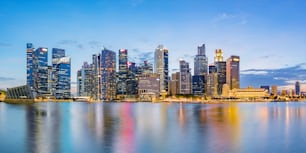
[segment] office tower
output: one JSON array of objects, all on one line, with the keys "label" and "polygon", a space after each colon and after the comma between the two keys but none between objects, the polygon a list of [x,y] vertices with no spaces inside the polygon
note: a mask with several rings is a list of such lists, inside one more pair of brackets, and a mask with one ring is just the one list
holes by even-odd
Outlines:
[{"label": "office tower", "polygon": [[218,94],[218,82],[217,69],[215,65],[209,65],[209,72],[207,80],[207,95],[212,97],[216,97]]},{"label": "office tower", "polygon": [[116,58],[116,54],[114,51],[108,50],[105,47],[102,51],[101,56],[101,82],[102,86],[101,99],[104,100],[108,100],[106,101],[112,100],[116,98]]},{"label": "office tower", "polygon": [[171,90],[171,95],[175,95],[180,94],[180,89],[179,91],[180,87],[180,72],[175,72],[177,73],[172,73],[171,82],[171,88],[170,92]]},{"label": "office tower", "polygon": [[226,63],[227,62],[223,61],[223,51],[220,49],[216,49],[215,54],[215,63],[217,70],[218,83],[218,87],[217,92],[218,90],[218,95],[221,95],[222,94],[222,90],[223,86],[226,82]]},{"label": "office tower", "polygon": [[82,76],[83,72],[82,74],[82,69],[81,69],[77,71],[77,96],[82,96],[84,92],[84,84],[83,77],[85,76]]},{"label": "office tower", "polygon": [[137,95],[138,91],[138,73],[137,75],[138,71],[138,68],[134,62],[128,62],[128,77],[126,82],[127,86],[127,95],[131,96],[132,95]]},{"label": "office tower", "polygon": [[206,76],[208,75],[203,76],[205,75],[194,75],[196,76],[192,76],[192,91],[193,95],[202,95],[206,94],[206,81],[205,76]]},{"label": "office tower", "polygon": [[198,46],[198,53],[194,59],[194,75],[207,75],[208,63],[208,58],[206,57],[205,50],[205,44],[201,45],[203,46]]},{"label": "office tower", "polygon": [[52,51],[52,95],[54,95],[57,99],[61,99],[70,98],[71,96],[71,58],[65,56],[65,50],[63,49],[53,48]]},{"label": "office tower", "polygon": [[298,81],[296,81],[295,86],[295,93],[296,95],[300,95],[300,82]]},{"label": "office tower", "polygon": [[92,64],[88,64],[87,62],[84,62],[81,70],[83,74],[82,73],[83,78],[82,79],[84,80],[82,80],[84,84],[84,92],[80,95],[83,96],[93,97],[92,88],[93,88],[92,73]]},{"label": "office tower", "polygon": [[154,94],[155,97],[159,97],[160,93],[160,86],[159,88],[160,82],[160,78],[159,74],[153,73],[149,73],[145,74],[141,74],[139,77],[138,84],[138,95],[141,97],[147,96],[151,94]]},{"label": "office tower", "polygon": [[191,70],[189,67],[189,63],[184,60],[180,60],[179,62],[180,66],[180,94],[191,94],[191,74],[190,70]]},{"label": "office tower", "polygon": [[27,48],[26,52],[27,56],[27,85],[29,85],[31,89],[32,91],[33,89],[34,84],[33,75],[33,62],[34,52],[34,48],[32,43],[28,43],[26,44]]},{"label": "office tower", "polygon": [[231,57],[227,59],[226,68],[226,82],[229,86],[230,89],[239,89],[240,87],[240,67],[239,65],[240,61],[240,57],[238,56],[231,56]]},{"label": "office tower", "polygon": [[140,66],[138,68],[138,73],[140,74],[144,74],[153,73],[153,66],[150,62],[149,64],[148,61],[144,61],[144,63],[140,64]]},{"label": "office tower", "polygon": [[163,45],[159,45],[156,49],[155,51],[154,62],[155,60],[154,68],[154,72],[158,74],[159,74],[160,78],[160,93],[162,90],[166,90],[164,91],[168,92],[168,80],[169,76],[168,75],[169,71],[168,62],[168,49],[166,49]]},{"label": "office tower", "polygon": [[117,94],[120,95],[126,95],[127,93],[127,86],[126,82],[128,77],[128,53],[127,49],[120,49],[119,52],[119,68],[118,77],[117,90]]},{"label": "office tower", "polygon": [[46,48],[40,47],[34,51],[33,58],[33,90],[37,95],[38,96],[42,96],[48,94],[49,94],[48,87],[48,49]]},{"label": "office tower", "polygon": [[52,96],[53,94],[53,67],[52,66],[48,66],[48,91]]},{"label": "office tower", "polygon": [[92,65],[91,63],[92,72],[91,79],[92,87],[91,91],[92,95],[92,99],[95,100],[100,100],[101,98],[101,94],[102,90],[101,83],[101,54],[93,54],[92,57]]}]

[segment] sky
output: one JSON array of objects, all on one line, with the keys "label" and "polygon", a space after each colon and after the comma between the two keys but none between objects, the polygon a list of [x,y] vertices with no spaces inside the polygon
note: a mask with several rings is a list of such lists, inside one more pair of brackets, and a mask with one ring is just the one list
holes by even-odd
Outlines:
[{"label": "sky", "polygon": [[[171,72],[176,71],[179,65],[179,59],[184,58],[193,70],[193,59],[197,52],[197,46],[205,43],[209,63],[213,63],[214,51],[219,48],[223,49],[225,61],[230,55],[237,55],[241,57],[240,67],[243,86],[260,83],[255,79],[265,74],[271,81],[285,76],[288,68],[302,67],[306,60],[306,0],[256,0],[252,1],[238,0],[217,0],[213,1],[203,0],[92,0],[81,1],[76,0],[0,0],[0,51],[1,55],[0,88],[4,89],[10,87],[26,84],[26,43],[33,43],[35,48],[42,47],[48,47],[50,58],[52,48],[62,48],[66,50],[66,54],[72,58],[72,82],[76,82],[76,71],[81,68],[83,61],[91,62],[92,54],[100,53],[102,46],[117,52],[122,48],[128,49],[129,60],[138,63],[145,59],[153,62],[153,52],[158,45],[162,44],[169,49],[169,64]],[[279,84],[286,85],[296,80],[305,81],[306,77],[292,77],[290,81],[286,80]],[[267,73],[255,73],[250,76],[250,72],[260,72],[265,69]],[[284,70],[276,76],[270,74],[275,71],[279,72]],[[298,74],[306,71],[297,71]]]}]

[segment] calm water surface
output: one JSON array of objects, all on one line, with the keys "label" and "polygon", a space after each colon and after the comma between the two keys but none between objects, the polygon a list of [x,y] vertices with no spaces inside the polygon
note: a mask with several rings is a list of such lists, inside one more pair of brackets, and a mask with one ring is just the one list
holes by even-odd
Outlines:
[{"label": "calm water surface", "polygon": [[31,152],[54,153],[68,153],[72,152],[81,153],[107,152],[122,153],[137,152],[141,153],[178,152],[186,153],[199,152],[306,152],[306,102],[293,102],[291,103],[246,103],[224,104],[184,104],[176,103],[172,104],[162,103],[52,103],[38,103],[27,105],[16,105],[0,103],[0,153],[16,153]]}]

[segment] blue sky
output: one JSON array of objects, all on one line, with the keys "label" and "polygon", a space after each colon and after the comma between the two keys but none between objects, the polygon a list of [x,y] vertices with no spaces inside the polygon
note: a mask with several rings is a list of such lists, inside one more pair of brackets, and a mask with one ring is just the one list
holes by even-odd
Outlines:
[{"label": "blue sky", "polygon": [[197,53],[196,47],[204,42],[207,46],[207,54],[209,63],[213,63],[214,50],[218,48],[223,49],[225,59],[231,55],[239,55],[241,59],[241,70],[256,69],[283,69],[305,63],[306,55],[306,1],[300,0],[256,0],[252,1],[238,0],[218,0],[214,1],[196,0],[189,1],[183,0],[112,0],[88,0],[84,1],[70,0],[54,0],[50,1],[36,0],[1,0],[0,5],[0,49],[1,55],[0,88],[10,87],[25,84],[26,80],[26,42],[32,42],[35,47],[62,48],[66,49],[66,54],[72,58],[72,81],[75,81],[76,72],[85,60],[90,62],[92,54],[98,53],[103,46],[116,51],[121,48],[128,48],[130,60],[138,62],[144,58],[152,59],[154,49],[160,44],[164,44],[169,49],[170,63],[170,69],[178,69],[178,59],[183,58],[193,67],[193,56]]}]

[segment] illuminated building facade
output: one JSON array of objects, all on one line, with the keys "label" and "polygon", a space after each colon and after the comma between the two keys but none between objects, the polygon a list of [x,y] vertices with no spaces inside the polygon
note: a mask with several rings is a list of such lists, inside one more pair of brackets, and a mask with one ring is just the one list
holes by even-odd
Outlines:
[{"label": "illuminated building facade", "polygon": [[171,78],[171,88],[170,92],[171,90],[171,95],[175,95],[180,94],[180,90],[179,92],[180,86],[180,72],[175,72],[177,73],[172,73]]},{"label": "illuminated building facade", "polygon": [[298,80],[295,84],[295,93],[296,95],[300,95],[300,82]]},{"label": "illuminated building facade", "polygon": [[217,75],[218,85],[217,92],[218,90],[218,95],[221,95],[222,94],[222,90],[223,86],[226,82],[226,63],[227,62],[223,61],[223,51],[221,49],[217,49],[215,52],[215,63],[217,70]]},{"label": "illuminated building facade", "polygon": [[138,68],[134,62],[128,62],[128,77],[126,82],[127,86],[127,95],[137,95],[138,91]]},{"label": "illuminated building facade", "polygon": [[66,57],[65,54],[65,50],[63,49],[53,48],[52,51],[52,95],[54,95],[57,99],[61,99],[70,98],[71,96],[71,61],[70,57]]},{"label": "illuminated building facade", "polygon": [[160,78],[159,74],[153,73],[149,73],[147,74],[143,74],[139,76],[138,87],[138,94],[141,95],[151,93],[155,94],[158,98],[160,94],[160,86],[159,88],[160,82]]},{"label": "illuminated building facade", "polygon": [[217,90],[218,88],[218,80],[217,69],[215,65],[209,65],[209,73],[207,77],[207,95],[212,97],[216,97],[218,94]]},{"label": "illuminated building facade", "polygon": [[120,49],[119,52],[119,69],[118,76],[117,91],[117,95],[126,95],[127,93],[127,86],[128,70],[128,53],[127,49]]},{"label": "illuminated building facade", "polygon": [[206,83],[205,79],[206,80],[204,75],[194,75],[192,78],[192,91],[193,95],[204,95],[206,92]]},{"label": "illuminated building facade", "polygon": [[192,90],[191,92],[191,74],[190,70],[191,70],[189,67],[189,63],[184,60],[181,60],[179,61],[180,65],[180,89],[179,87],[180,91],[180,94],[191,94]]},{"label": "illuminated building facade", "polygon": [[238,56],[231,56],[231,57],[227,59],[226,68],[226,82],[229,86],[230,89],[235,89],[233,88],[239,89],[240,87],[240,57]]},{"label": "illuminated building facade", "polygon": [[153,65],[147,61],[144,61],[144,63],[140,64],[138,68],[138,73],[140,74],[144,74],[153,73]]},{"label": "illuminated building facade", "polygon": [[116,98],[116,57],[116,53],[113,51],[105,49],[102,50],[101,63],[101,82],[102,86],[101,99],[104,100],[112,100]]},{"label": "illuminated building facade", "polygon": [[160,78],[160,91],[165,90],[167,93],[168,91],[168,82],[169,78],[168,73],[169,73],[168,58],[168,49],[166,49],[163,45],[159,45],[156,49],[155,52],[154,62],[155,61],[154,67],[155,65],[154,72],[158,74],[159,74]]}]

